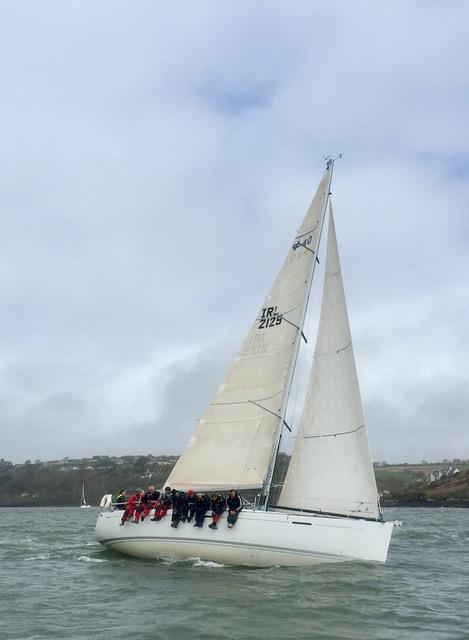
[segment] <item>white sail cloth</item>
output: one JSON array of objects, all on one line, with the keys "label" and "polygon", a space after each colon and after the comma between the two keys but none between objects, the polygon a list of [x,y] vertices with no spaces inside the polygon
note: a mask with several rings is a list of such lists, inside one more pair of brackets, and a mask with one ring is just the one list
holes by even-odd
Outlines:
[{"label": "white sail cloth", "polygon": [[261,488],[264,483],[276,436],[291,364],[294,355],[314,267],[329,194],[332,166],[328,167],[274,284],[216,395],[198,424],[196,430],[167,480],[171,487],[196,490]]},{"label": "white sail cloth", "polygon": [[378,498],[370,451],[366,432],[346,306],[333,217],[330,211],[325,279],[319,326],[314,358],[305,404],[295,445],[283,487],[278,502],[279,507],[314,510],[344,515],[356,515],[372,519],[379,518]]}]

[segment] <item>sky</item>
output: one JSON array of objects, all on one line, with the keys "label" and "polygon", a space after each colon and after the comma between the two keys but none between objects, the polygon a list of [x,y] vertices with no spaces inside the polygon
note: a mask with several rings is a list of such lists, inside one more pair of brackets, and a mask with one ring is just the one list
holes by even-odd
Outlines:
[{"label": "sky", "polygon": [[456,1],[278,1],[82,2],[0,0],[0,156],[0,457],[14,461],[107,455],[180,453],[267,293],[322,175],[325,156],[343,154],[335,169],[332,194],[359,379],[374,460],[393,462],[469,458],[469,134],[469,4]]}]

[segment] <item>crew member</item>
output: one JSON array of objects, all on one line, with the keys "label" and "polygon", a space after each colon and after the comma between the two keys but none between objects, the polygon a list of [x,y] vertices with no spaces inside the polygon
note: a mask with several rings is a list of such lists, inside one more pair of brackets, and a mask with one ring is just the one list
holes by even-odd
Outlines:
[{"label": "crew member", "polygon": [[188,523],[190,523],[195,513],[195,509],[196,495],[192,489],[187,490],[186,511],[186,518]]},{"label": "crew member", "polygon": [[208,527],[212,529],[217,529],[217,523],[220,519],[222,514],[226,507],[226,499],[222,495],[218,494],[213,494],[211,500],[212,518],[212,522]]},{"label": "crew member", "polygon": [[186,496],[184,492],[173,489],[172,492],[172,512],[171,527],[176,528],[181,520],[184,521],[185,519],[185,514],[187,514],[187,500]]},{"label": "crew member", "polygon": [[120,490],[116,497],[115,502],[116,506],[114,507],[119,510],[124,510],[125,508],[125,504],[127,501],[127,496],[126,492],[123,488],[122,490]]},{"label": "crew member", "polygon": [[157,505],[155,509],[154,518],[153,516],[152,521],[158,521],[162,519],[166,515],[167,511],[171,508],[172,500],[172,496],[171,489],[168,485],[164,490],[160,497]]},{"label": "crew member", "polygon": [[141,517],[142,523],[149,514],[152,508],[155,508],[156,505],[160,496],[160,492],[155,490],[155,486],[151,485],[147,488],[147,492],[143,494],[140,501],[140,505],[136,509],[134,521],[138,523]]},{"label": "crew member", "polygon": [[205,515],[210,507],[210,499],[207,494],[198,493],[196,497],[195,506],[195,527],[203,527]]},{"label": "crew member", "polygon": [[237,491],[233,490],[230,490],[229,495],[226,501],[227,508],[228,510],[227,525],[230,529],[234,526],[238,518],[238,516],[243,507],[242,500]]},{"label": "crew member", "polygon": [[124,525],[126,521],[130,519],[135,513],[137,508],[140,504],[140,499],[144,492],[141,490],[137,490],[135,494],[130,497],[127,503],[127,506],[121,519],[121,525]]}]

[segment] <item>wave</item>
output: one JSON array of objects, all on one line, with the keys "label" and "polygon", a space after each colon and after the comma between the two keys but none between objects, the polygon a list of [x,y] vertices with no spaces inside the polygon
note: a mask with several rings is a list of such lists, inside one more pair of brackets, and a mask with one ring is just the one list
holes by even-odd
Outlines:
[{"label": "wave", "polygon": [[188,561],[191,562],[193,567],[201,567],[218,568],[222,568],[226,566],[222,563],[218,563],[213,561],[205,561],[199,558],[189,558]]},{"label": "wave", "polygon": [[212,561],[205,561],[198,557],[190,557],[183,560],[170,557],[161,557],[160,560],[162,563],[168,566],[180,564],[183,565],[188,565],[194,567],[221,568],[226,565]]},{"label": "wave", "polygon": [[36,556],[33,556],[25,558],[26,561],[43,560],[51,559],[50,558],[50,554],[48,553],[42,553]]},{"label": "wave", "polygon": [[108,560],[107,559],[97,558],[93,558],[89,556],[79,556],[77,559],[80,561],[93,562],[97,563],[108,562]]}]

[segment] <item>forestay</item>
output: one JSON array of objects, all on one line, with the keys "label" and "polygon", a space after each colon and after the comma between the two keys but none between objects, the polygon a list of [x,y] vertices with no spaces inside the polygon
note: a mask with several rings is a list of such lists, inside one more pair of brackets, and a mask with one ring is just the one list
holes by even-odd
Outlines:
[{"label": "forestay", "polygon": [[290,371],[301,330],[301,324],[314,266],[328,198],[332,168],[329,164],[314,198],[276,279],[224,380],[167,481],[171,487],[198,490],[259,488],[263,485],[276,436]]},{"label": "forestay", "polygon": [[283,488],[278,503],[279,507],[320,511],[344,515],[356,515],[372,519],[380,517],[375,479],[365,426],[345,299],[333,217],[330,209],[329,229],[324,288],[318,333],[313,364],[303,413],[298,434]]}]

